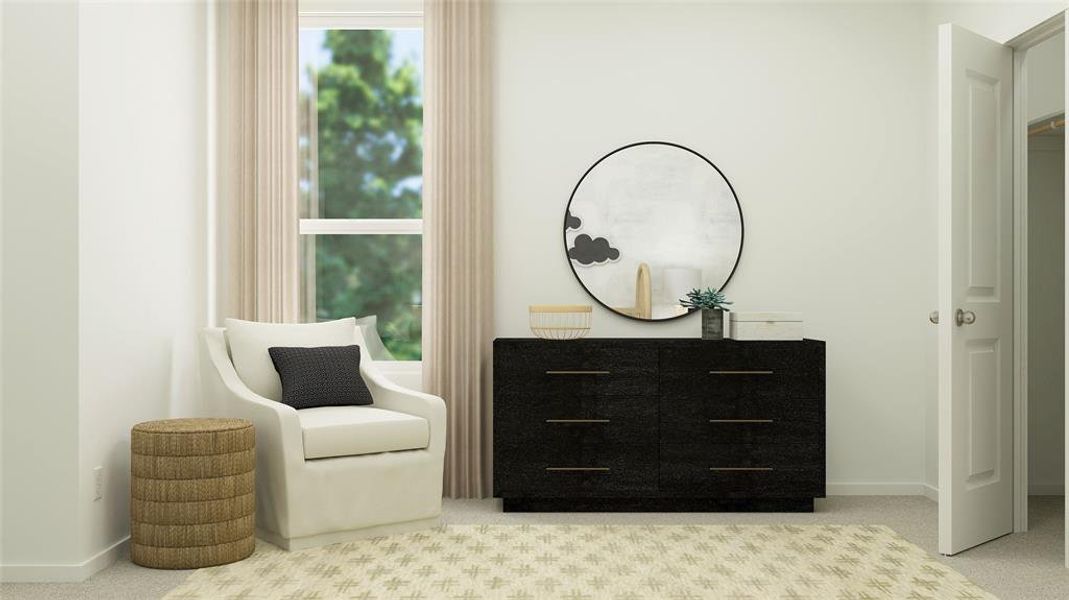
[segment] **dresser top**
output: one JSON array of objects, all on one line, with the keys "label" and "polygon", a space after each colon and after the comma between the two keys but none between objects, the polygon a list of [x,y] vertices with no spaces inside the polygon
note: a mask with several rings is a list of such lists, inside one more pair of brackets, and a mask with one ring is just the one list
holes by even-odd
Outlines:
[{"label": "dresser top", "polygon": [[718,340],[704,340],[700,338],[669,338],[635,337],[628,338],[612,337],[601,338],[595,337],[590,337],[573,340],[550,340],[533,337],[519,337],[509,338],[495,338],[495,344],[500,343],[514,344],[521,343],[531,343],[567,345],[616,344],[639,345],[645,344],[656,345],[698,346],[703,345],[729,345],[738,344],[743,345],[758,344],[825,344],[823,340],[807,338],[800,340],[734,340],[730,339]]}]

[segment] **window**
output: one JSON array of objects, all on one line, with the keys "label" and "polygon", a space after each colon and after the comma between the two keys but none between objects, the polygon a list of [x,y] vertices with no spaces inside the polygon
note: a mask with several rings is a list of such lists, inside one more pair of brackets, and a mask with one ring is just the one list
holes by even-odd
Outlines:
[{"label": "window", "polygon": [[302,18],[300,37],[300,115],[302,282],[302,304],[307,320],[326,320],[351,316],[376,318],[381,347],[369,339],[368,347],[376,359],[414,361],[421,359],[422,137],[422,32],[415,17],[398,24],[396,17],[387,26],[364,19]]}]

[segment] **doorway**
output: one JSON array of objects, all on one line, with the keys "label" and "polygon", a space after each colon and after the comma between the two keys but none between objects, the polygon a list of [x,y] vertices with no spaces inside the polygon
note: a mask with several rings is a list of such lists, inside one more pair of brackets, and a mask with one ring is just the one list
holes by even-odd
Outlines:
[{"label": "doorway", "polygon": [[1027,404],[1027,464],[1023,470],[1027,495],[1027,530],[1040,530],[1057,526],[1064,518],[1065,468],[1065,118],[1065,36],[1063,32],[1024,50],[1023,65],[1025,76],[1025,112],[1028,121],[1024,171],[1027,196],[1027,278],[1027,345],[1025,377]]}]

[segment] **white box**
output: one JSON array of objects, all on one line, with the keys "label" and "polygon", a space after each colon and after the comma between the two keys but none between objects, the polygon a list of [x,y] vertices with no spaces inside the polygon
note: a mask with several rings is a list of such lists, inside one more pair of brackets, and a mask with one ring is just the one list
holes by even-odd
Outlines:
[{"label": "white box", "polygon": [[730,326],[730,338],[736,340],[803,340],[803,322],[801,313],[793,312],[736,312],[732,311],[728,313]]}]

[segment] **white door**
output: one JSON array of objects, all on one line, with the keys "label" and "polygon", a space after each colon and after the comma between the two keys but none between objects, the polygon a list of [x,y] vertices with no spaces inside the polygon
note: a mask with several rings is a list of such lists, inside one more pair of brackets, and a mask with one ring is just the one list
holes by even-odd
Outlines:
[{"label": "white door", "polygon": [[939,552],[951,555],[1013,531],[1013,431],[1012,427],[1013,293],[1012,98],[1013,56],[1012,49],[952,24],[940,27],[939,124]]}]

